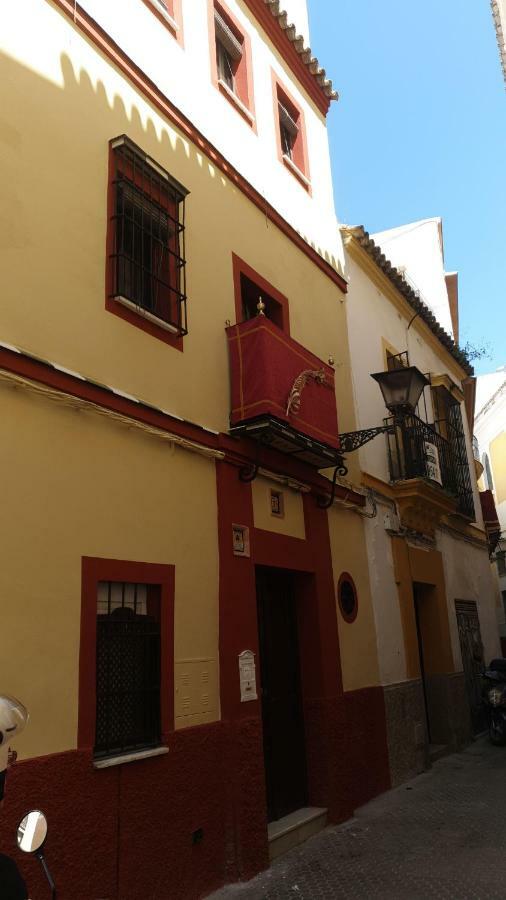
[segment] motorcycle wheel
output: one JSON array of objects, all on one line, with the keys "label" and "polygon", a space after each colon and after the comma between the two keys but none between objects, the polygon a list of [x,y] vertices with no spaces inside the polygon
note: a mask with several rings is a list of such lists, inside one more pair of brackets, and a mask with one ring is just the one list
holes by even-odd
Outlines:
[{"label": "motorcycle wheel", "polygon": [[499,729],[492,720],[489,725],[489,738],[491,743],[496,746],[501,746],[506,744],[506,735],[503,730]]}]

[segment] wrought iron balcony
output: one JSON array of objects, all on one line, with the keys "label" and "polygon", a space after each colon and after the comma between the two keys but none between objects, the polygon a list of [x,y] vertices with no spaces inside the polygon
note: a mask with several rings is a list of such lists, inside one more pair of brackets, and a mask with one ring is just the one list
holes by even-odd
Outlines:
[{"label": "wrought iron balcony", "polygon": [[264,315],[259,316],[226,329],[229,347],[231,382],[231,400],[230,433],[254,439],[320,469],[342,464],[339,440],[333,368],[295,341]]},{"label": "wrought iron balcony", "polygon": [[413,413],[397,420],[393,417],[385,420],[385,424],[391,425],[387,435],[390,474],[392,482],[406,481],[412,479],[423,479],[432,484],[441,488],[456,500],[456,511],[473,520],[475,516],[474,502],[467,455],[463,433],[451,431],[448,439]]}]

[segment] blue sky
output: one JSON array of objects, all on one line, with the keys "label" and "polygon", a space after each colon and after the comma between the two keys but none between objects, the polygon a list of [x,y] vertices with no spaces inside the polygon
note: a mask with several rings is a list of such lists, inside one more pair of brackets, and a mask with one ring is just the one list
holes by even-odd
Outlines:
[{"label": "blue sky", "polygon": [[459,271],[460,342],[489,346],[492,358],[474,362],[477,374],[492,370],[506,362],[506,99],[489,0],[309,0],[311,47],[341,95],[339,102],[332,105],[328,120],[337,213],[341,222],[363,224],[370,233],[438,214],[443,218],[446,269]]}]

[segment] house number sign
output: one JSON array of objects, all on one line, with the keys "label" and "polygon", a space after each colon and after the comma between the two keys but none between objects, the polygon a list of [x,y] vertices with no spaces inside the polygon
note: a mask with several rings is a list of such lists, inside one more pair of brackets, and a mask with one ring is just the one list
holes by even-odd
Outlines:
[{"label": "house number sign", "polygon": [[238,656],[239,668],[241,702],[246,702],[258,699],[256,684],[256,675],[255,654],[251,651],[245,650]]}]

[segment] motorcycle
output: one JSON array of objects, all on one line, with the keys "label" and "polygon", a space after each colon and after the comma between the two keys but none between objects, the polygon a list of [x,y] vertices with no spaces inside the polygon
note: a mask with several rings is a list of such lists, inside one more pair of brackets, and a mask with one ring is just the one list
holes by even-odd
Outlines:
[{"label": "motorcycle", "polygon": [[492,744],[497,745],[506,744],[506,659],[500,658],[492,660],[488,668],[481,674],[484,681],[482,699],[487,712],[489,731],[489,737]]}]

